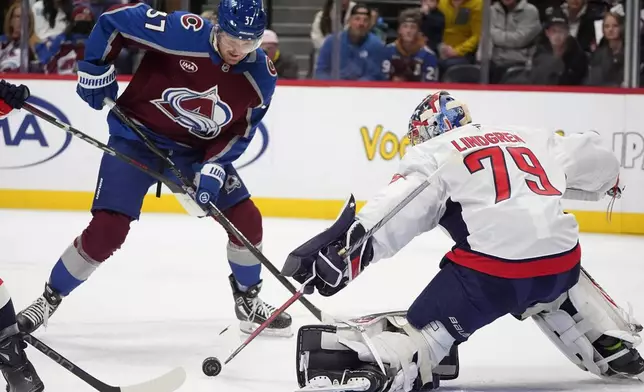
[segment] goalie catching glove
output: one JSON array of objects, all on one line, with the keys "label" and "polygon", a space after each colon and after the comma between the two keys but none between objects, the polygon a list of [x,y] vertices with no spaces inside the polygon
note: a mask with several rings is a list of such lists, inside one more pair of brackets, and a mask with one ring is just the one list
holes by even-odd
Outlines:
[{"label": "goalie catching glove", "polygon": [[330,296],[336,294],[360,274],[373,258],[372,242],[370,238],[354,252],[349,255],[340,255],[342,249],[350,247],[362,239],[367,232],[360,222],[355,219],[355,211],[356,203],[352,194],[334,224],[328,229],[314,237],[290,253],[282,270],[282,274],[293,278],[302,284],[308,283],[304,293],[311,294],[315,287],[322,296]]}]

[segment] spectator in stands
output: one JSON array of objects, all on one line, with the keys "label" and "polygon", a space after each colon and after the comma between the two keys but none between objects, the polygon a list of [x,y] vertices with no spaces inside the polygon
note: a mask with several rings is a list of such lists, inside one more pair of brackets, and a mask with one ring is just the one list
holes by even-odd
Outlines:
[{"label": "spectator in stands", "polygon": [[547,18],[547,11],[555,8],[559,8],[563,2],[563,0],[529,0],[529,2],[537,8],[539,12],[540,20],[543,23],[545,23]]},{"label": "spectator in stands", "polygon": [[510,68],[516,66],[525,66],[533,54],[536,37],[541,33],[541,25],[537,8],[525,0],[502,0],[493,4],[491,8],[490,36],[491,46],[490,83],[500,83],[505,72]]},{"label": "spectator in stands", "polygon": [[385,79],[395,81],[413,81],[417,82],[434,81],[438,81],[438,60],[436,54],[426,46],[424,37],[420,31],[422,15],[419,9],[407,9],[400,13],[398,24],[398,37],[396,41],[386,46],[382,65],[382,69]]},{"label": "spectator in stands", "polygon": [[597,86],[622,86],[624,79],[624,45],[623,36],[624,26],[623,19],[620,15],[610,12],[605,15],[603,21],[603,37],[598,47],[593,54],[590,61],[590,69],[587,84]]},{"label": "spectator in stands", "polygon": [[[591,12],[586,0],[566,0],[560,7],[561,11],[566,15],[569,25],[570,35],[575,38],[581,47],[585,52],[590,53],[596,48],[595,33],[595,20],[601,19],[601,15],[596,15]],[[546,14],[550,14],[556,7],[546,9]]]},{"label": "spectator in stands", "polygon": [[445,27],[445,18],[442,12],[438,8],[438,0],[421,0],[422,25],[421,30],[427,40],[427,46],[431,48],[436,53],[438,53],[438,46],[443,40],[443,34]]},{"label": "spectator in stands", "polygon": [[545,32],[547,39],[542,41],[537,47],[536,53],[533,57],[530,77],[532,84],[561,85],[580,85],[586,77],[588,65],[587,55],[581,48],[576,40],[569,35],[568,22],[564,14],[559,10],[555,10],[547,19]]},{"label": "spectator in stands", "polygon": [[72,19],[65,32],[57,36],[48,38],[47,40],[36,45],[36,52],[39,60],[43,67],[45,73],[52,74],[75,74],[77,70],[76,63],[78,58],[82,59],[84,55],[85,43],[94,26],[94,18],[89,8],[82,5],[75,8],[72,13]]},{"label": "spectator in stands", "polygon": [[274,63],[279,78],[288,79],[298,79],[298,65],[296,57],[292,54],[288,53],[282,53],[279,48],[279,40],[277,35],[274,31],[266,29],[264,33],[261,46],[268,56]]},{"label": "spectator in stands", "polygon": [[[19,72],[21,59],[21,42],[23,38],[21,35],[21,19],[22,11],[20,2],[15,2],[8,8],[4,22],[4,34],[0,39],[0,72]],[[27,37],[29,44],[29,60],[31,61],[35,59],[33,48],[38,40],[34,32],[34,15],[29,10],[29,37]]]},{"label": "spectator in stands", "polygon": [[462,64],[473,63],[479,40],[481,33],[482,11],[483,0],[439,0],[438,9],[445,15],[445,28],[443,36],[443,42],[438,46],[442,69],[446,69],[453,65]]},{"label": "spectator in stands", "polygon": [[[333,26],[335,15],[335,0],[327,0],[322,10],[316,14],[312,25],[311,38],[315,51],[319,51],[326,38],[333,32]],[[342,15],[344,15],[343,24],[345,26],[347,25],[349,20],[351,11],[356,3],[348,0],[342,0]]]},{"label": "spectator in stands", "polygon": [[209,10],[206,10],[202,12],[200,16],[204,19],[211,21],[214,24],[218,24],[218,20],[217,9],[211,10],[213,9]]},{"label": "spectator in stands", "polygon": [[383,43],[387,43],[387,31],[389,27],[384,21],[384,20],[380,15],[378,8],[372,8],[371,11],[370,27],[370,31],[380,39]]},{"label": "spectator in stands", "polygon": [[[351,16],[349,20],[349,26],[347,30],[340,32],[340,79],[347,80],[382,80],[381,64],[384,47],[383,43],[374,35],[369,32],[370,10],[365,4],[357,4],[351,11]],[[332,71],[332,56],[334,39],[334,35],[327,37],[320,50],[315,73],[316,79],[330,79]]]},{"label": "spectator in stands", "polygon": [[73,8],[72,0],[39,0],[34,3],[32,8],[35,20],[35,33],[42,42],[50,37],[56,36],[64,32],[71,20],[71,16]]}]

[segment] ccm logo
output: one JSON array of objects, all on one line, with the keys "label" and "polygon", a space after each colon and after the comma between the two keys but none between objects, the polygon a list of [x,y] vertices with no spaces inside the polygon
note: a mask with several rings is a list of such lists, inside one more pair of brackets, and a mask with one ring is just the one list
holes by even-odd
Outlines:
[{"label": "ccm logo", "polygon": [[181,68],[185,71],[190,73],[194,73],[197,72],[198,68],[196,64],[190,61],[182,59],[179,63]]}]

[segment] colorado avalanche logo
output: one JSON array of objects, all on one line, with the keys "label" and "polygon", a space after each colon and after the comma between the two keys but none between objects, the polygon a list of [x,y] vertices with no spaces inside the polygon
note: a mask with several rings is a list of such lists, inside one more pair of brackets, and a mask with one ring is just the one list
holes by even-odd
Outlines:
[{"label": "colorado avalanche logo", "polygon": [[222,128],[232,120],[233,113],[229,105],[222,101],[218,94],[218,87],[215,86],[204,92],[193,91],[187,88],[168,88],[162,94],[162,98],[150,101],[155,105],[167,116],[196,136],[203,139],[213,139],[220,133]]}]

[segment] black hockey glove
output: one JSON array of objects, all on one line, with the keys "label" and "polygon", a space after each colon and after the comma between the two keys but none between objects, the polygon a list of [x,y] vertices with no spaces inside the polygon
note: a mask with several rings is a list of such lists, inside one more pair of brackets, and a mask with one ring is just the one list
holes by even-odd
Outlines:
[{"label": "black hockey glove", "polygon": [[352,194],[339,216],[330,228],[312,238],[291,252],[288,257],[282,270],[282,274],[293,278],[303,284],[308,281],[305,293],[310,294],[317,288],[321,295],[329,296],[338,292],[360,273],[373,257],[373,253],[370,240],[363,245],[361,249],[348,257],[338,257],[338,252],[348,244],[353,244],[364,235],[365,229],[355,218],[355,200]]},{"label": "black hockey glove", "polygon": [[322,249],[316,257],[314,265],[318,280],[315,285],[321,295],[325,296],[329,296],[333,295],[345,287],[362,272],[365,267],[369,264],[373,257],[372,241],[370,237],[359,249],[349,255],[339,256],[339,252],[346,247],[350,247],[361,239],[367,231],[365,229],[359,221],[355,221],[343,237],[331,245]]},{"label": "black hockey glove", "polygon": [[26,85],[22,85],[18,86],[10,83],[4,80],[0,80],[0,99],[2,100],[13,109],[21,109],[25,102],[30,96],[30,92]]}]

